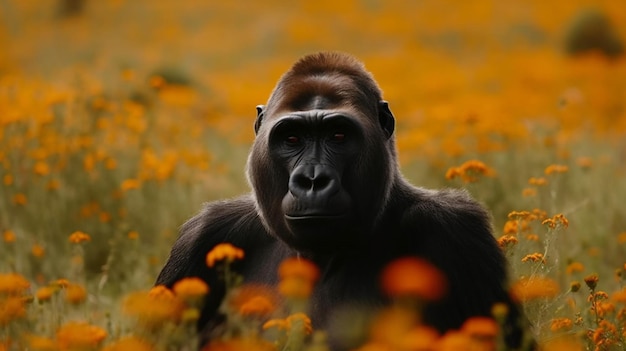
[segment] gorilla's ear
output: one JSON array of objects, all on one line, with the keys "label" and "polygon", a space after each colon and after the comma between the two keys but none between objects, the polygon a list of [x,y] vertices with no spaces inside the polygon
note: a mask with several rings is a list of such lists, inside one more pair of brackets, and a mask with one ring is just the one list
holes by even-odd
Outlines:
[{"label": "gorilla's ear", "polygon": [[387,101],[383,100],[379,102],[379,121],[384,131],[386,132],[387,138],[390,138],[393,134],[395,127],[395,119],[392,113],[389,108]]},{"label": "gorilla's ear", "polygon": [[256,106],[257,116],[254,124],[254,128],[255,134],[257,134],[262,122],[264,115],[264,110],[265,106],[263,105],[258,105]]}]

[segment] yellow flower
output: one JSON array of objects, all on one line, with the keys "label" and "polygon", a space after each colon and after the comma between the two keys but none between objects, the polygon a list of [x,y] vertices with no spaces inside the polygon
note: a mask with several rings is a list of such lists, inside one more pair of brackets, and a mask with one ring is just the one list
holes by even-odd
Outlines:
[{"label": "yellow flower", "polygon": [[381,284],[384,292],[391,297],[412,296],[428,300],[438,300],[447,292],[447,281],[445,277],[438,269],[428,262],[414,257],[405,257],[393,261],[385,267],[382,273]]},{"label": "yellow flower", "polygon": [[104,347],[101,351],[150,351],[155,350],[154,346],[150,344],[150,343],[135,336],[129,336],[118,340]]},{"label": "yellow flower", "polygon": [[57,342],[60,350],[94,349],[98,347],[101,342],[106,338],[107,334],[105,330],[97,326],[82,322],[69,322],[60,327],[56,334]]},{"label": "yellow flower", "polygon": [[202,298],[209,293],[209,288],[207,284],[201,279],[196,277],[187,277],[189,278],[184,278],[175,283],[172,289],[176,295],[184,301],[188,302],[192,301],[196,301]]},{"label": "yellow flower", "polygon": [[87,296],[87,291],[83,286],[76,284],[69,284],[65,289],[65,297],[66,301],[72,304],[79,304],[85,301]]},{"label": "yellow flower", "polygon": [[81,231],[74,231],[69,237],[69,241],[72,243],[77,244],[91,240],[91,237],[87,234]]},{"label": "yellow flower", "polygon": [[208,267],[213,267],[217,261],[227,260],[227,262],[231,262],[235,260],[240,260],[244,258],[244,251],[236,247],[229,243],[222,243],[215,246],[206,256],[206,263]]},{"label": "yellow flower", "polygon": [[10,230],[6,230],[3,234],[3,238],[4,242],[8,243],[12,243],[16,241],[16,236],[14,232]]}]

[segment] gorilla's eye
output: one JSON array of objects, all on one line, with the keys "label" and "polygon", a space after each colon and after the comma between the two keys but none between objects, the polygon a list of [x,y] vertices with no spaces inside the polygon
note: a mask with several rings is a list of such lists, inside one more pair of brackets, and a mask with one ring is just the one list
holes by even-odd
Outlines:
[{"label": "gorilla's eye", "polygon": [[340,132],[337,132],[332,135],[332,140],[336,142],[343,142],[345,139],[345,134]]},{"label": "gorilla's eye", "polygon": [[287,144],[293,145],[298,144],[300,140],[299,137],[291,135],[292,136],[287,136],[285,140]]}]

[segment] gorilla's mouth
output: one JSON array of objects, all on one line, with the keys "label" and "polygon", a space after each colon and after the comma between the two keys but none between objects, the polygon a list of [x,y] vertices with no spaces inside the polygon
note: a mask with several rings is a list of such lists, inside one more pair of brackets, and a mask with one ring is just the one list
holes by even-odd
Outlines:
[{"label": "gorilla's mouth", "polygon": [[348,214],[345,213],[341,214],[301,214],[303,215],[297,214],[285,214],[285,218],[290,221],[316,221],[335,220],[339,220],[347,218]]}]

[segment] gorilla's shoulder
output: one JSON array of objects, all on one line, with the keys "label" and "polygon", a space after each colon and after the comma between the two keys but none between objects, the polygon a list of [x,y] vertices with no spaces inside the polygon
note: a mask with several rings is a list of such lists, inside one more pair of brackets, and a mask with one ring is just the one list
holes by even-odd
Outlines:
[{"label": "gorilla's shoulder", "polygon": [[247,240],[253,239],[255,233],[261,233],[265,231],[256,209],[254,200],[252,195],[248,194],[233,199],[216,201],[205,203],[201,211],[185,223],[181,229],[181,237],[187,236],[187,240],[193,241],[230,242],[236,245],[242,236],[247,236]]},{"label": "gorilla's shoulder", "polygon": [[481,232],[491,234],[490,216],[487,210],[466,191],[457,189],[446,189],[436,190],[420,188],[412,188],[411,204],[405,214],[404,219],[408,221],[417,220],[421,223],[427,223],[431,226],[440,227],[439,232],[443,231],[452,232],[469,232],[475,234]]}]

